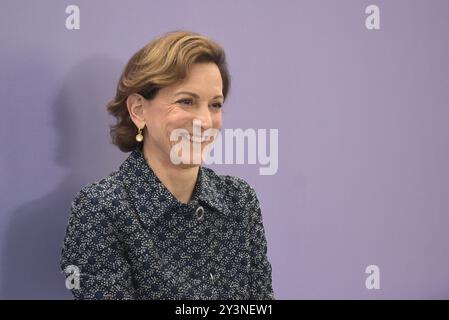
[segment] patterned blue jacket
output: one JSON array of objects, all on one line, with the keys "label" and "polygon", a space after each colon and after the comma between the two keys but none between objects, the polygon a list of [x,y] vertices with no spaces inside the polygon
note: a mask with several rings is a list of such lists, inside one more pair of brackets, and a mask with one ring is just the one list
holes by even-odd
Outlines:
[{"label": "patterned blue jacket", "polygon": [[62,270],[69,277],[66,282],[76,299],[274,299],[272,284],[272,268],[267,256],[267,245],[259,202],[255,192],[242,178],[218,175],[212,170],[201,165],[191,201],[187,204],[178,201],[161,182],[147,163],[140,148],[136,148],[121,165],[119,170],[96,182],[87,185],[80,190],[71,204],[71,212],[62,249],[60,264]]}]

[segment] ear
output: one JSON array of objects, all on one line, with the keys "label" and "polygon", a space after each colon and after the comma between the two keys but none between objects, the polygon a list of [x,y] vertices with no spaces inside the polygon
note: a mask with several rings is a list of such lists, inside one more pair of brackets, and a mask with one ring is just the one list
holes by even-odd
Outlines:
[{"label": "ear", "polygon": [[138,128],[143,128],[145,124],[145,121],[143,115],[143,102],[144,98],[141,95],[134,93],[130,95],[129,95],[126,102],[127,104],[127,108],[130,115],[131,119]]}]

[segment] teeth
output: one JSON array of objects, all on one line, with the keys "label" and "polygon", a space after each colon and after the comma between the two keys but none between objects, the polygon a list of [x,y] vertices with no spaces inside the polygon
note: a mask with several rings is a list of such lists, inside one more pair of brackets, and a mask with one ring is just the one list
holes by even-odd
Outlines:
[{"label": "teeth", "polygon": [[190,135],[184,135],[183,138],[189,140],[190,142],[199,143],[207,142],[209,140],[206,137]]},{"label": "teeth", "polygon": [[206,141],[206,139],[202,139],[201,137],[196,137],[194,136],[189,139],[193,142],[196,142],[201,143]]}]

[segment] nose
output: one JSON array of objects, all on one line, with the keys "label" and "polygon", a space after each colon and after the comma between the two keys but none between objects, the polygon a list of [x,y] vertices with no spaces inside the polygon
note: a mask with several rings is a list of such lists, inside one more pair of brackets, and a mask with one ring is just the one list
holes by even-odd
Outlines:
[{"label": "nose", "polygon": [[210,112],[207,107],[207,109],[205,110],[203,110],[198,113],[200,114],[197,114],[195,120],[194,118],[195,125],[199,125],[199,121],[201,125],[201,130],[204,131],[210,128],[212,128],[212,117]]}]

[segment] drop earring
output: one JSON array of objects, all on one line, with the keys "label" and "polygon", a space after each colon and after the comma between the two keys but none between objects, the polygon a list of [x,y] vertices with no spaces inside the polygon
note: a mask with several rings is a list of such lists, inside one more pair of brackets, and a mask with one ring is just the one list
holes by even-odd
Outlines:
[{"label": "drop earring", "polygon": [[137,142],[142,142],[144,138],[142,134],[142,129],[140,128],[138,128],[138,133],[135,138]]}]

